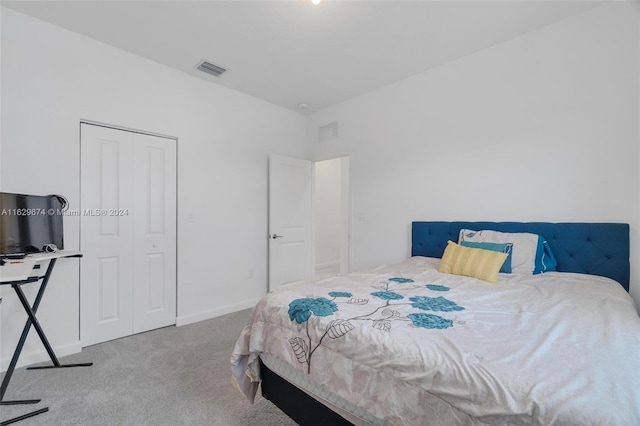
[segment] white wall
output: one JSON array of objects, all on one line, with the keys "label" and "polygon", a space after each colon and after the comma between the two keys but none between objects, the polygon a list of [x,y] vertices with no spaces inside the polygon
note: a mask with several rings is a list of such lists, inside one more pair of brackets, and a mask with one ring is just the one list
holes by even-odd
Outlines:
[{"label": "white wall", "polygon": [[[2,191],[41,194],[58,193],[69,197],[71,209],[79,209],[79,121],[85,119],[178,137],[178,322],[188,323],[250,306],[267,291],[267,166],[269,152],[306,158],[306,120],[304,116],[157,64],[5,8],[1,8],[2,94],[0,179]],[[41,308],[41,321],[59,356],[79,350],[79,260],[65,260],[58,263]],[[4,288],[2,312],[2,369],[6,368],[25,317],[14,294]],[[65,248],[78,249],[79,218],[65,218]],[[21,363],[47,358],[33,332]],[[189,213],[193,213],[195,223],[188,223]],[[35,285],[27,290],[33,298]]]},{"label": "white wall", "polygon": [[[317,113],[310,117],[308,139],[315,161],[347,154],[351,157],[353,220],[353,269],[406,259],[410,252],[410,221],[418,220],[610,221],[630,223],[632,240],[632,295],[640,303],[640,268],[636,260],[640,252],[639,104],[638,5],[616,2],[578,15]],[[320,144],[316,143],[317,127],[338,120],[340,128],[340,138]]]}]

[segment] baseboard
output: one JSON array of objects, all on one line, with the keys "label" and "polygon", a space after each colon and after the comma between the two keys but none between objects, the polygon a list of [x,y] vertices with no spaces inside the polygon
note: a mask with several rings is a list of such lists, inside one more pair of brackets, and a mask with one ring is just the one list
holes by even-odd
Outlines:
[{"label": "baseboard", "polygon": [[332,269],[336,267],[336,265],[339,269],[340,263],[339,259],[335,261],[326,262],[322,263],[318,263],[314,266],[316,270],[327,269]]},{"label": "baseboard", "polygon": [[[44,348],[42,350],[34,351],[28,353],[23,351],[18,360],[16,368],[18,368],[46,361],[50,361],[50,357]],[[81,352],[82,347],[79,341],[54,347],[53,349],[57,358],[59,358]],[[6,372],[10,363],[10,358],[8,359],[2,359],[0,363],[0,372]],[[90,360],[86,361],[90,363]]]},{"label": "baseboard", "polygon": [[254,307],[261,298],[256,298],[214,309],[177,317],[176,320],[176,326],[181,326],[221,316],[227,314]]}]

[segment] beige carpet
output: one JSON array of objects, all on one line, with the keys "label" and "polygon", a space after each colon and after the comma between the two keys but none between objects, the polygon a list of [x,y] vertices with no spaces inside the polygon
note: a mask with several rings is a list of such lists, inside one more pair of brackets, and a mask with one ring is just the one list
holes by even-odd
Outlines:
[{"label": "beige carpet", "polygon": [[47,405],[51,411],[15,424],[21,426],[44,425],[137,425],[288,426],[296,424],[272,404],[260,397],[252,406],[231,383],[229,359],[236,340],[250,313],[246,310],[210,320],[181,327],[169,327],[85,348],[81,353],[62,358],[63,363],[94,361],[94,366],[51,370],[15,370],[4,400],[41,398],[42,402],[36,405],[0,406],[0,422]]}]

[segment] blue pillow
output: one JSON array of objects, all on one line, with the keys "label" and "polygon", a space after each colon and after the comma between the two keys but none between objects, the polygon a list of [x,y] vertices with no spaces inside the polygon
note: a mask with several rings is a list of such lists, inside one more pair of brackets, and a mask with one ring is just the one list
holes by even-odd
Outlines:
[{"label": "blue pillow", "polygon": [[511,257],[513,245],[512,243],[504,243],[482,242],[461,241],[459,245],[466,247],[482,249],[500,252],[509,254],[508,255],[499,272],[504,273],[512,273],[511,262]]},{"label": "blue pillow", "polygon": [[538,274],[551,271],[555,271],[557,266],[557,261],[551,250],[551,249],[548,243],[543,237],[539,235],[534,268],[533,274]]}]

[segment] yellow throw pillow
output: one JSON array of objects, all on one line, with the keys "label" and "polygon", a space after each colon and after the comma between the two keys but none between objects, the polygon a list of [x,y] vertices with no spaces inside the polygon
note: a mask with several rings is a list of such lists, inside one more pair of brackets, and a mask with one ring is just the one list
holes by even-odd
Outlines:
[{"label": "yellow throw pillow", "polygon": [[449,240],[443,255],[438,271],[444,273],[468,276],[494,283],[498,282],[498,273],[509,254],[495,251],[460,246]]}]

